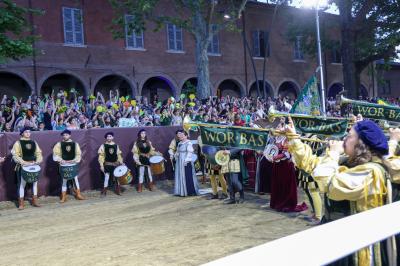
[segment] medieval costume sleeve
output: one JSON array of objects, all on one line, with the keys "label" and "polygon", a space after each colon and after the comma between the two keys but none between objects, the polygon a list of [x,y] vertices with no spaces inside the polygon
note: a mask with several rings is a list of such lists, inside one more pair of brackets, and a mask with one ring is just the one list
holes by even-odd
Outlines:
[{"label": "medieval costume sleeve", "polygon": [[37,142],[35,140],[36,148],[35,153],[36,159],[35,163],[39,164],[43,161],[42,152]]},{"label": "medieval costume sleeve", "polygon": [[118,144],[117,147],[117,152],[118,160],[117,160],[119,164],[123,164],[122,152]]},{"label": "medieval costume sleeve", "polygon": [[322,157],[317,157],[313,155],[310,147],[297,139],[290,142],[289,149],[295,159],[296,165],[307,172],[310,172],[317,183],[322,192],[326,192],[329,198],[333,200],[348,200],[356,202],[357,212],[365,210],[374,207],[383,205],[383,198],[386,194],[386,190],[384,170],[379,164],[379,159],[376,159],[376,163],[367,163],[351,168],[344,166],[339,166],[339,156],[336,152],[328,151],[326,156]]},{"label": "medieval costume sleeve", "polygon": [[80,145],[77,143],[75,143],[75,158],[74,160],[76,163],[80,163],[81,159],[81,155],[82,151],[81,153]]},{"label": "medieval costume sleeve", "polygon": [[168,152],[171,158],[172,157],[173,157],[175,153],[177,148],[176,145],[176,139],[174,138],[171,142],[169,146]]},{"label": "medieval costume sleeve", "polygon": [[391,181],[396,184],[400,184],[400,156],[396,156],[395,153],[397,146],[397,142],[392,140],[388,141],[389,147],[389,153],[385,158],[384,163],[388,169],[389,173],[390,173]]},{"label": "medieval costume sleeve", "polygon": [[61,143],[60,142],[56,143],[56,144],[53,149],[53,160],[56,162],[61,162],[62,160]]},{"label": "medieval costume sleeve", "polygon": [[103,167],[105,160],[105,155],[104,144],[103,144],[99,147],[98,152],[98,156],[99,154],[98,161],[101,167],[102,165]]},{"label": "medieval costume sleeve", "polygon": [[135,163],[140,165],[139,156],[139,151],[136,141],[132,149],[133,156]]},{"label": "medieval costume sleeve", "polygon": [[12,157],[15,163],[19,164],[23,164],[24,162],[24,160],[22,158],[22,149],[20,143],[20,141],[16,141],[13,146],[12,150],[11,151]]}]

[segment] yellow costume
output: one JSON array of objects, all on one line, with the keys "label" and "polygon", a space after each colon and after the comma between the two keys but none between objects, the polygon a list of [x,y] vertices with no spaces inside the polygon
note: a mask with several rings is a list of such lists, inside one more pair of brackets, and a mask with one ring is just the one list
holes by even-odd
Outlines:
[{"label": "yellow costume", "polygon": [[[365,163],[354,167],[348,167],[339,165],[339,154],[335,152],[327,150],[326,155],[321,157],[313,155],[311,147],[303,143],[298,139],[292,139],[289,143],[289,151],[292,155],[297,167],[312,175],[322,192],[325,192],[328,198],[335,201],[339,201],[346,200],[350,202],[350,209],[352,214],[364,211],[384,205],[387,193],[386,180],[387,176],[383,167],[381,166],[382,160],[377,157],[373,157],[372,162]],[[372,258],[369,247],[360,250],[354,258],[356,265],[372,265],[370,259]],[[373,256],[375,265],[382,265],[382,262],[379,250],[379,243],[373,245],[374,254]]]}]

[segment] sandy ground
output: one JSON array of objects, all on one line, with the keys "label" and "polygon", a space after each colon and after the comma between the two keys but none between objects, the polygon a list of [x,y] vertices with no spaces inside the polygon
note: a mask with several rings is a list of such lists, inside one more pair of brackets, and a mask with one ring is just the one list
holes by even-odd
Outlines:
[{"label": "sandy ground", "polygon": [[0,203],[0,265],[197,265],[273,240],[308,228],[304,220],[293,214],[283,214],[259,207],[266,202],[267,196],[260,196],[247,192],[245,204],[225,205],[220,200],[206,200],[204,196],[183,198],[172,196],[172,184],[169,180],[157,184],[158,188],[155,192],[145,191],[139,194],[130,187],[121,197],[109,192],[106,198],[100,198],[97,191],[83,193],[89,199],[85,201],[77,201],[70,196],[68,202],[61,205],[56,197],[40,198],[41,208],[34,208],[28,205],[25,210],[19,212],[11,202]]}]

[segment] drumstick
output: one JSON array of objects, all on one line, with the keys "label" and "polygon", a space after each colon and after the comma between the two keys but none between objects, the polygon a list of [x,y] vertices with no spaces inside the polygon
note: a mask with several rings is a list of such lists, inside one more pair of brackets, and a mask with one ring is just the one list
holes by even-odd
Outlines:
[{"label": "drumstick", "polygon": [[173,171],[175,171],[174,168],[173,160],[170,156],[170,159]]}]

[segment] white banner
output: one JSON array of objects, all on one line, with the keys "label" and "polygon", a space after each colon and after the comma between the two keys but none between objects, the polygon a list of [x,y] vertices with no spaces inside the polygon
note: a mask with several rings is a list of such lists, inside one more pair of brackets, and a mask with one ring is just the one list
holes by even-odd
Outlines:
[{"label": "white banner", "polygon": [[133,118],[120,118],[119,121],[119,127],[125,127],[123,128],[130,127],[134,127],[138,125],[136,120]]}]

